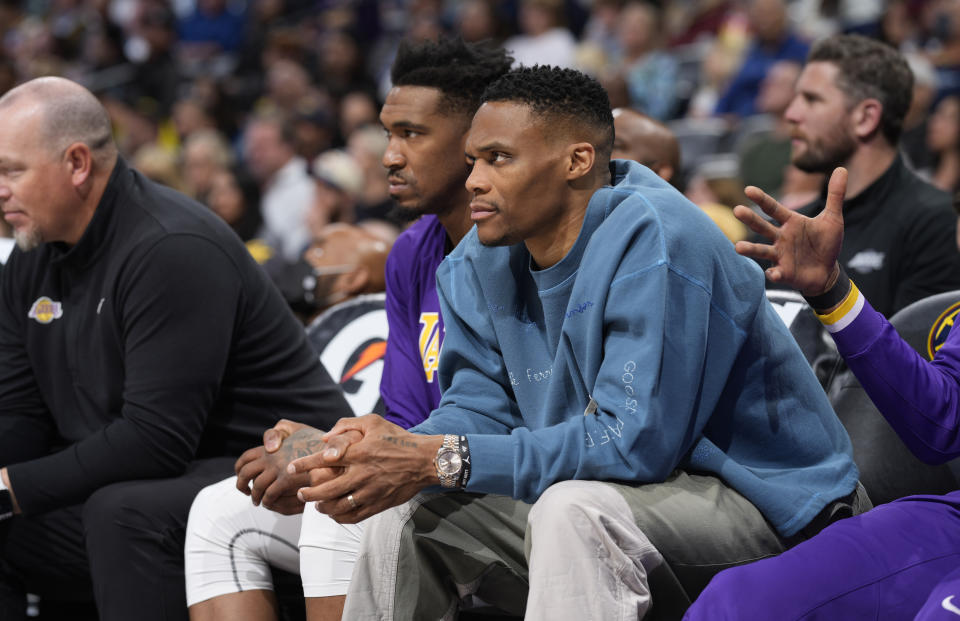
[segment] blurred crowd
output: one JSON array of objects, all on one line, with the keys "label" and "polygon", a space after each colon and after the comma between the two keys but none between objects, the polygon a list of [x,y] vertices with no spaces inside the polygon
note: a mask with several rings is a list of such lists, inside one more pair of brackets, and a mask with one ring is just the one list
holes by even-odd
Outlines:
[{"label": "blurred crowd", "polygon": [[357,224],[389,243],[404,225],[393,213],[381,159],[386,141],[376,116],[390,86],[388,72],[399,41],[433,39],[444,34],[501,42],[521,64],[544,63],[578,68],[598,78],[608,90],[613,107],[631,108],[666,124],[679,140],[682,163],[674,181],[698,204],[730,206],[742,202],[745,183],[761,187],[790,206],[802,206],[818,194],[824,179],[790,166],[790,126],[783,118],[811,41],[836,32],[857,32],[882,40],[906,53],[917,80],[912,105],[901,144],[910,166],[949,192],[960,188],[960,0],[489,0],[0,0],[0,93],[37,75],[63,75],[86,85],[109,107],[122,154],[145,174],[201,200],[230,223],[260,260],[297,261],[327,224]]}]

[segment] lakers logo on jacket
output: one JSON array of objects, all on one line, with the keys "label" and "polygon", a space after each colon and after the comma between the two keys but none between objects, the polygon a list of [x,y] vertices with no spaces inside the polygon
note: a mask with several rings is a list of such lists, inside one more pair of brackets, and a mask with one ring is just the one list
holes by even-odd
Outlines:
[{"label": "lakers logo on jacket", "polygon": [[49,297],[43,296],[35,300],[28,313],[28,317],[35,320],[41,324],[49,324],[54,320],[60,318],[63,314],[61,302],[51,300]]}]

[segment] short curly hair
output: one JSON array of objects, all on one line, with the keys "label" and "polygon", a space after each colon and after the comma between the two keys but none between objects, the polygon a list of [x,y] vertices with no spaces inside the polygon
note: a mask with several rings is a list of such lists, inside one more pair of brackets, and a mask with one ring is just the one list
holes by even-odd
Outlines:
[{"label": "short curly hair", "polygon": [[448,111],[473,114],[481,103],[481,95],[486,87],[509,71],[514,60],[504,49],[489,42],[469,43],[458,37],[454,38],[443,37],[436,41],[428,41],[417,44],[407,41],[402,42],[391,70],[391,80],[394,86],[416,86],[434,88],[442,93],[441,105]]},{"label": "short curly hair", "polygon": [[536,115],[547,116],[579,126],[586,125],[595,131],[597,137],[595,146],[597,153],[609,159],[614,140],[614,123],[608,95],[598,81],[577,70],[541,65],[531,67],[523,67],[513,70],[493,83],[484,91],[481,101],[485,103],[502,101],[517,102],[528,105]]},{"label": "short curly hair", "polygon": [[897,144],[903,126],[903,122],[911,103],[914,76],[903,55],[890,45],[859,35],[835,35],[818,41],[810,51],[807,62],[826,62],[834,64],[838,68],[837,87],[847,96],[852,106],[868,98],[877,99],[883,106],[880,128],[887,141],[893,145]]}]

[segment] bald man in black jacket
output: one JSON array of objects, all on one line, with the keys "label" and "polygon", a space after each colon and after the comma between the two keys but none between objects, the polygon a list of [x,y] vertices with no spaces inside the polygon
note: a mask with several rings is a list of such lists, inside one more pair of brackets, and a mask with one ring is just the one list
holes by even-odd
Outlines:
[{"label": "bald man in black jacket", "polygon": [[56,598],[58,585],[90,579],[101,619],[186,619],[182,570],[183,531],[191,501],[199,489],[228,475],[238,454],[261,441],[261,433],[282,417],[324,428],[351,412],[338,388],[321,367],[291,312],[236,236],[208,210],[173,191],[150,182],[118,158],[106,112],[89,91],[63,78],[43,78],[26,83],[0,98],[0,208],[18,243],[0,279],[0,518],[0,618],[24,618],[22,587]]}]

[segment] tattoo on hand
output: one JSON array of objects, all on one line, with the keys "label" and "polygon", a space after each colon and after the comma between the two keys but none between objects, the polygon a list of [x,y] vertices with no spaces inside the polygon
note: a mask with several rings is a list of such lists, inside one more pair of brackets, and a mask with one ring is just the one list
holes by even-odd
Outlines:
[{"label": "tattoo on hand", "polygon": [[292,461],[293,459],[305,457],[314,454],[324,442],[316,436],[322,432],[310,430],[302,430],[293,434],[283,443],[282,447],[286,461]]},{"label": "tattoo on hand", "polygon": [[323,443],[319,440],[308,440],[303,447],[296,447],[298,458],[308,456],[314,454],[315,450]]},{"label": "tattoo on hand", "polygon": [[395,436],[382,436],[382,440],[394,444],[398,446],[403,447],[418,448],[418,443],[408,440],[404,438],[399,438]]}]

